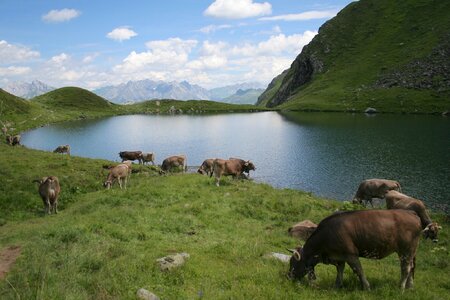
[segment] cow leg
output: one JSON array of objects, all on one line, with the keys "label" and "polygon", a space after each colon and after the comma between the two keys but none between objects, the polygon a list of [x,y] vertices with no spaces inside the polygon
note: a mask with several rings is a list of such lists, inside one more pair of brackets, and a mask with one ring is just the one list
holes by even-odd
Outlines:
[{"label": "cow leg", "polygon": [[46,198],[45,201],[45,210],[46,214],[51,214],[51,210],[49,209],[51,209],[50,202],[49,198]]},{"label": "cow leg", "polygon": [[336,288],[341,288],[343,285],[343,273],[345,266],[345,262],[338,262],[340,263],[336,264],[337,274],[335,285]]},{"label": "cow leg", "polygon": [[117,180],[120,188],[121,190],[122,188],[122,181],[120,177],[119,176]]},{"label": "cow leg", "polygon": [[124,181],[124,185],[125,189],[128,188],[126,187],[127,185],[128,176],[125,176]]},{"label": "cow leg", "polygon": [[349,258],[348,258],[347,262],[352,269],[357,275],[359,278],[361,285],[364,290],[370,290],[370,285],[366,278],[360,262],[358,257],[354,256]]},{"label": "cow leg", "polygon": [[[413,260],[411,257],[407,256],[399,256],[400,260],[401,268],[401,279],[400,286],[403,291],[405,287],[410,288],[412,287],[413,281],[412,275],[413,273],[412,269],[413,267]],[[406,286],[409,285],[411,286]]]},{"label": "cow leg", "polygon": [[57,199],[54,203],[54,211],[56,215],[58,212],[58,207],[57,209],[58,205],[58,202]]},{"label": "cow leg", "polygon": [[406,286],[407,289],[412,288],[413,288],[413,283],[415,267],[415,256],[414,256],[411,263],[411,269],[409,275],[407,279]]},{"label": "cow leg", "polygon": [[216,182],[216,186],[219,187],[220,177],[215,177]]}]

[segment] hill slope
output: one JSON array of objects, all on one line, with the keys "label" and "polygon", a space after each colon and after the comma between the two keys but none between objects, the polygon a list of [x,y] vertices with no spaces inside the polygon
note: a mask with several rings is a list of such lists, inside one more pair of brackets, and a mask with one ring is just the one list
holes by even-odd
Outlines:
[{"label": "hill slope", "polygon": [[32,107],[30,103],[23,99],[7,92],[6,90],[0,89],[0,115],[5,114],[9,114],[26,113],[30,111]]},{"label": "hill slope", "polygon": [[442,111],[450,108],[450,82],[449,78],[450,62],[448,58],[450,51],[450,1],[424,1],[420,0],[402,1],[376,0],[362,0],[350,4],[335,17],[321,27],[318,34],[294,61],[285,76],[279,76],[259,99],[258,104],[267,106],[294,109],[341,110],[363,110],[370,105],[382,111],[429,112]]},{"label": "hill slope", "polygon": [[258,98],[264,90],[262,89],[239,89],[234,94],[227,97],[221,100],[221,102],[227,103],[242,104],[255,104]]}]

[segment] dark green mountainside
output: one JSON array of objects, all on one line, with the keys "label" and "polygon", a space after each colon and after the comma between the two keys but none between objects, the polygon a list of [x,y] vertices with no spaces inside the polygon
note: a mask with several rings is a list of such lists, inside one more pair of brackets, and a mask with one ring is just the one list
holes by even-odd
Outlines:
[{"label": "dark green mountainside", "polygon": [[342,111],[363,110],[369,106],[385,112],[442,112],[450,109],[450,1],[418,0],[401,1],[379,0],[362,0],[350,4],[320,28],[319,33],[303,50],[291,65],[290,69],[277,77],[260,97],[257,104],[264,106],[285,109],[312,110],[335,110]]}]

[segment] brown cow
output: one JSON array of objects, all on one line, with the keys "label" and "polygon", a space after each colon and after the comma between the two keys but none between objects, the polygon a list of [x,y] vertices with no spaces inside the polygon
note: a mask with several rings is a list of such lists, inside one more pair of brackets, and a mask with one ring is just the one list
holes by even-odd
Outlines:
[{"label": "brown cow", "polygon": [[288,229],[288,232],[290,236],[305,240],[306,241],[312,234],[316,229],[318,225],[309,220],[305,220],[303,221],[298,223],[294,225]]},{"label": "brown cow", "polygon": [[129,160],[131,161],[138,160],[139,164],[142,163],[142,151],[121,151],[123,152],[119,152],[119,156],[121,157],[122,161]]},{"label": "brown cow", "polygon": [[415,212],[404,210],[365,210],[361,211],[352,211],[337,213],[330,216],[321,221],[315,231],[306,242],[303,248],[300,247],[293,251],[293,255],[290,260],[290,269],[289,274],[292,279],[302,279],[307,273],[310,278],[315,278],[314,267],[319,263],[335,265],[337,269],[336,286],[341,288],[345,263],[347,263],[358,276],[363,289],[369,290],[370,286],[364,274],[359,257],[375,259],[381,259],[394,252],[398,254],[401,264],[401,288],[411,288],[413,284],[416,251],[422,230],[420,220]]},{"label": "brown cow", "polygon": [[165,174],[175,168],[179,168],[182,167],[182,172],[185,172],[187,169],[187,160],[185,155],[175,155],[177,156],[172,156],[165,159],[164,160],[161,166],[161,169],[160,174]]},{"label": "brown cow", "polygon": [[411,210],[415,212],[419,216],[424,234],[425,239],[428,238],[434,242],[438,242],[438,231],[443,228],[437,223],[431,220],[424,204],[421,200],[413,198],[399,192],[393,190],[386,193],[385,197],[387,209],[402,209]]},{"label": "brown cow", "polygon": [[70,145],[61,145],[57,147],[53,152],[56,153],[60,153],[62,154],[67,153],[70,157]]},{"label": "brown cow", "polygon": [[219,159],[215,159],[213,165],[213,173],[211,173],[210,178],[214,174],[216,181],[216,186],[219,186],[220,179],[222,175],[227,176],[231,175],[233,178],[237,178],[241,177],[244,172],[248,173],[252,170],[256,170],[254,164],[250,161],[246,161],[239,159],[233,159],[227,160]]},{"label": "brown cow", "polygon": [[58,204],[58,199],[60,192],[60,186],[58,178],[55,176],[48,176],[41,179],[32,181],[39,183],[39,193],[44,203],[45,211],[46,213],[51,214],[52,210],[55,214],[59,213],[57,208]]},{"label": "brown cow", "polygon": [[213,167],[214,159],[205,159],[202,164],[199,168],[197,172],[204,175],[204,174],[208,175],[212,174],[213,170]]},{"label": "brown cow", "polygon": [[369,179],[361,182],[359,186],[356,194],[353,200],[353,203],[357,203],[361,204],[364,199],[366,206],[369,202],[373,208],[372,198],[384,198],[386,192],[390,190],[394,190],[401,191],[401,187],[399,182],[393,180],[379,179]]},{"label": "brown cow", "polygon": [[21,136],[20,135],[16,135],[12,136],[8,135],[6,137],[6,143],[13,146],[18,145],[20,145]]}]

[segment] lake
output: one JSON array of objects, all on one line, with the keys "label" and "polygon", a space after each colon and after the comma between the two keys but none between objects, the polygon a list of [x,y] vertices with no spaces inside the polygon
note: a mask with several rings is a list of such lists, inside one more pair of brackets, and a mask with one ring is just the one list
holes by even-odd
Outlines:
[{"label": "lake", "polygon": [[205,158],[239,157],[252,160],[258,169],[250,175],[255,181],[268,183],[275,187],[305,190],[320,196],[342,200],[351,200],[362,179],[381,178],[398,180],[402,185],[404,193],[423,200],[432,208],[449,213],[450,209],[449,189],[450,185],[450,119],[445,117],[422,115],[375,115],[332,113],[293,113],[262,112],[230,114],[193,116],[187,115],[166,116],[158,115],[140,115],[118,116],[94,120],[81,120],[41,127],[23,134],[22,141],[27,147],[51,151],[61,144],[70,144],[72,155],[119,161],[118,151],[139,150],[156,153],[156,160],[159,165],[165,157],[178,154],[186,154],[189,166],[199,166]]}]

